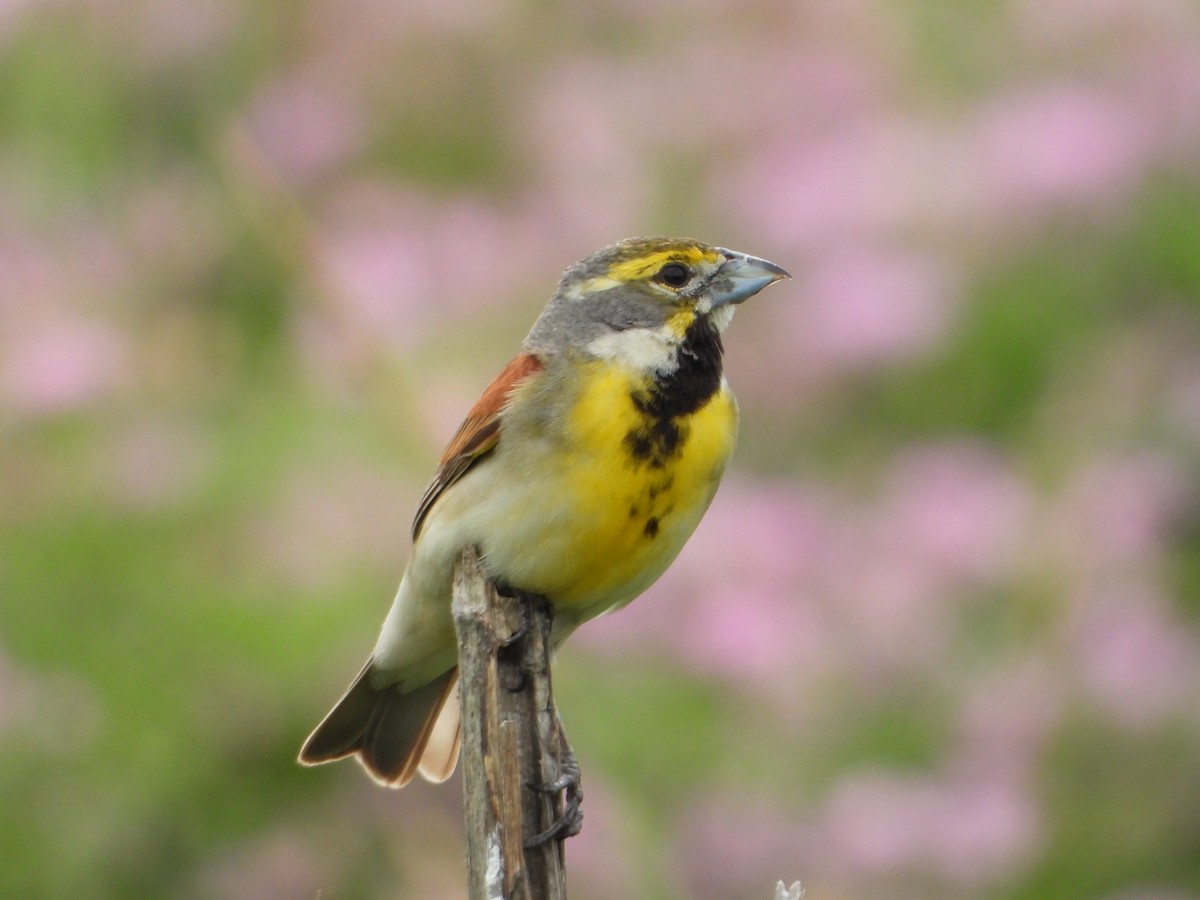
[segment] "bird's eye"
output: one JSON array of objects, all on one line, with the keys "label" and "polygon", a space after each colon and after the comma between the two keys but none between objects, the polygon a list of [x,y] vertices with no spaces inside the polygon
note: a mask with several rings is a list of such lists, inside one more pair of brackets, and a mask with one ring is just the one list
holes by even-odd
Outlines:
[{"label": "bird's eye", "polygon": [[688,281],[691,274],[687,266],[677,262],[672,262],[665,265],[658,271],[656,279],[669,287],[676,288],[683,287]]}]

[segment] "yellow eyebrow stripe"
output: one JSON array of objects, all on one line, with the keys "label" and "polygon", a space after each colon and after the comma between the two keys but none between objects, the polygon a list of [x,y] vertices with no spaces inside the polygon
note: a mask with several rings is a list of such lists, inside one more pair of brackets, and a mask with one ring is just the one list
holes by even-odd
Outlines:
[{"label": "yellow eyebrow stripe", "polygon": [[715,262],[718,258],[715,252],[693,247],[677,247],[666,250],[655,252],[617,263],[609,269],[608,277],[619,282],[625,282],[647,278],[667,262],[681,262],[693,265],[702,261]]}]

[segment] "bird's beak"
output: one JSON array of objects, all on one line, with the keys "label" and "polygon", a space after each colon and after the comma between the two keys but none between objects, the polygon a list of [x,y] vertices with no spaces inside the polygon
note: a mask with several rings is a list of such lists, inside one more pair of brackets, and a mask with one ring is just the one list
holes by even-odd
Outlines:
[{"label": "bird's beak", "polygon": [[719,252],[728,258],[721,266],[713,282],[712,301],[713,308],[727,304],[739,304],[772,283],[792,277],[781,267],[764,259],[721,248]]}]

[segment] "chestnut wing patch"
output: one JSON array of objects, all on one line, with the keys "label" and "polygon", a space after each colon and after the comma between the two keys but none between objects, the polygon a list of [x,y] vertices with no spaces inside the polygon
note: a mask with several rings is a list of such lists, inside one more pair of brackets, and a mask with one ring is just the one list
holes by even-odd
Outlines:
[{"label": "chestnut wing patch", "polygon": [[459,479],[476,463],[494,449],[500,438],[500,415],[516,385],[543,369],[541,361],[532,353],[522,353],[512,360],[497,376],[472,408],[445,450],[434,478],[419,503],[412,529],[412,535],[415,540],[427,515],[443,491]]}]

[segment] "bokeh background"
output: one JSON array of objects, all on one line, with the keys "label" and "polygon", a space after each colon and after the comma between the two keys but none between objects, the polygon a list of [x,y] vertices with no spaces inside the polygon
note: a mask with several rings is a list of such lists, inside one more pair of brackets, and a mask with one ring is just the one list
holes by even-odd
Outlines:
[{"label": "bokeh background", "polygon": [[351,764],[301,771],[294,752],[371,647],[408,552],[408,522],[440,449],[479,390],[509,358],[567,263],[633,233],[683,233],[775,259],[797,276],[744,306],[728,338],[728,369],[744,408],[740,453],[707,519],[672,571],[630,609],[584,628],[556,663],[557,696],[586,774],[586,828],[567,848],[573,898],[768,898],[777,879],[804,881],[810,898],[1187,898],[1200,894],[1200,9],[1191,0],[749,0],[630,0],[611,4],[385,0],[7,0],[0,7],[0,895],[8,897],[456,898],[464,894],[459,784],[380,791]]}]

